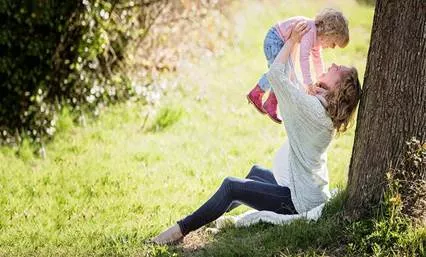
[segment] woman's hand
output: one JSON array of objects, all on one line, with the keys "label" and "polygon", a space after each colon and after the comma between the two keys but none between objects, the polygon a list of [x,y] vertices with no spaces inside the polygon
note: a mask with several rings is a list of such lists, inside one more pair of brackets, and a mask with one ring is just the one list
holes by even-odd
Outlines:
[{"label": "woman's hand", "polygon": [[306,21],[300,21],[294,25],[292,30],[291,31],[290,37],[289,39],[294,41],[298,43],[302,40],[300,39],[311,29],[308,26]]},{"label": "woman's hand", "polygon": [[310,29],[305,21],[301,21],[293,25],[291,29],[287,30],[286,35],[290,35],[289,38],[285,44],[286,47],[283,47],[275,58],[274,63],[279,63],[283,64],[283,63],[287,62],[291,52],[294,51],[295,47],[300,41],[301,39]]}]

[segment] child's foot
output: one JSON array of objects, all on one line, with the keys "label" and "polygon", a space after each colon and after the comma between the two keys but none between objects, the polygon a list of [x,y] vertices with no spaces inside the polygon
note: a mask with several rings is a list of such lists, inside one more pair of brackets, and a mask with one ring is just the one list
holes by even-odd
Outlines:
[{"label": "child's foot", "polygon": [[175,224],[175,225],[171,227],[165,231],[160,234],[156,237],[152,239],[152,242],[156,244],[171,244],[179,242],[182,238],[183,240],[183,235],[178,224]]},{"label": "child's foot", "polygon": [[266,112],[269,117],[275,122],[279,124],[281,124],[282,120],[278,118],[277,111],[277,99],[274,93],[271,91],[267,99],[263,105],[263,108]]},{"label": "child's foot", "polygon": [[266,113],[262,106],[262,99],[264,92],[259,86],[260,85],[256,85],[250,92],[247,96],[249,103],[252,103],[261,114],[265,114]]}]

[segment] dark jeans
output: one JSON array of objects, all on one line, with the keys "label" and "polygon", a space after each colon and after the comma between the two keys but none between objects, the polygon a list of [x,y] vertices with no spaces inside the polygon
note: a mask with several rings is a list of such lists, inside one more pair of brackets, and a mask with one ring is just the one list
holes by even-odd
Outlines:
[{"label": "dark jeans", "polygon": [[281,214],[297,214],[291,199],[290,188],[278,185],[271,171],[254,165],[245,179],[230,177],[225,178],[222,184],[214,195],[197,210],[192,214],[177,222],[184,236],[192,231],[197,229],[206,224],[215,220],[225,213],[242,204],[244,204],[258,210],[266,210]]}]

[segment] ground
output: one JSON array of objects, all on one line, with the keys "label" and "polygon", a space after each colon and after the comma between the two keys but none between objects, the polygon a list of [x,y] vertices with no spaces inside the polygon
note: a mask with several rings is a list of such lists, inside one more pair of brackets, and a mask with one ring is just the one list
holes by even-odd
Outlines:
[{"label": "ground", "polygon": [[[230,41],[231,46],[221,55],[206,56],[182,63],[177,73],[163,75],[164,95],[155,107],[155,111],[139,103],[126,103],[110,107],[97,119],[88,119],[87,126],[83,127],[72,123],[72,115],[64,111],[59,122],[58,134],[54,140],[46,145],[46,159],[39,158],[26,143],[20,148],[1,147],[0,152],[0,204],[0,256],[166,256],[175,255],[222,256],[259,256],[276,255],[287,256],[300,255],[303,248],[306,255],[321,254],[321,249],[312,249],[291,239],[290,235],[317,233],[304,223],[283,227],[261,224],[248,229],[229,229],[214,236],[200,231],[189,236],[182,245],[175,247],[159,247],[144,242],[192,211],[210,196],[226,176],[244,177],[254,163],[270,167],[275,152],[285,140],[285,131],[283,127],[272,122],[247,103],[245,96],[266,68],[262,47],[264,35],[272,24],[283,18],[296,15],[312,16],[323,6],[339,7],[349,18],[351,40],[347,48],[324,51],[325,66],[329,66],[332,62],[354,66],[359,70],[359,76],[362,82],[368,49],[373,9],[350,1],[242,1],[229,17],[236,34]],[[338,136],[331,145],[328,156],[331,188],[345,186],[354,132],[353,127],[348,133]],[[240,214],[248,208],[238,208],[230,214]]]}]

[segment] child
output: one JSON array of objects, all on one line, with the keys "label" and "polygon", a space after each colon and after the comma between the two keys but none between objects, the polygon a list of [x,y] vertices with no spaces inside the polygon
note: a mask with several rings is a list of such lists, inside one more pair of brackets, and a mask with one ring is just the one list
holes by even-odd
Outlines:
[{"label": "child", "polygon": [[[334,48],[336,45],[343,49],[348,44],[349,38],[348,22],[341,12],[331,8],[326,8],[317,15],[314,20],[301,16],[293,17],[279,23],[270,29],[265,38],[264,43],[264,51],[269,67],[273,62],[280,50],[284,45],[289,35],[285,32],[289,31],[294,24],[300,21],[306,21],[307,25],[310,29],[302,38],[300,44],[300,65],[303,76],[303,83],[308,91],[313,83],[310,70],[310,54],[312,58],[317,77],[323,73],[323,66],[321,56],[321,48]],[[281,123],[277,115],[277,100],[272,90],[271,90],[267,99],[262,106],[262,97],[265,92],[271,88],[265,75],[263,75],[256,86],[250,92],[246,98],[256,107],[258,111],[269,116],[274,122]]]}]

